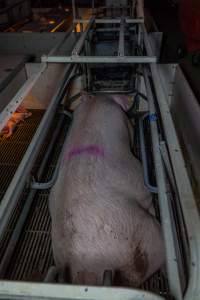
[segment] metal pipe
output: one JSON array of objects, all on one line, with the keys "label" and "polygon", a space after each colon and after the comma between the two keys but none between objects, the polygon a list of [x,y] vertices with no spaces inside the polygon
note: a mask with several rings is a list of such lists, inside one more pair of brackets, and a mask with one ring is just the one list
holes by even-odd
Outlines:
[{"label": "metal pipe", "polygon": [[[30,186],[31,189],[40,190],[45,190],[51,188],[55,183],[57,179],[60,166],[60,155],[54,172],[52,178],[47,182],[37,182],[33,179]],[[69,116],[71,120],[71,113],[65,111],[61,117],[58,124],[55,132],[51,140],[50,146],[48,148],[47,152],[45,156],[45,166],[50,154],[51,153],[56,140],[63,126],[63,124],[65,116]]]},{"label": "metal pipe", "polygon": [[147,188],[151,193],[155,193],[156,194],[158,193],[158,189],[157,186],[155,186],[151,185],[149,177],[148,166],[146,150],[145,143],[144,134],[144,130],[143,123],[145,119],[149,116],[149,113],[145,113],[139,120],[139,127],[140,145],[140,149],[142,162],[144,179],[144,183]]},{"label": "metal pipe", "polygon": [[120,90],[94,90],[93,89],[92,94],[105,94],[103,93],[108,94],[132,94],[136,91],[133,89],[129,90],[124,90],[126,91]]},{"label": "metal pipe", "polygon": [[[40,190],[45,190],[51,188],[55,183],[58,177],[60,166],[61,162],[62,154],[63,149],[62,149],[57,162],[55,170],[51,179],[47,182],[36,182],[33,178],[33,180],[30,186],[31,189]],[[61,113],[63,113],[63,118],[61,117],[59,124],[56,130],[57,137],[60,132],[60,128],[61,129],[63,125],[64,117],[67,116],[71,119],[72,119],[72,115],[70,112],[66,111],[65,111]]]},{"label": "metal pipe", "polygon": [[[75,22],[76,18],[76,11],[75,4],[75,0],[72,0],[72,6],[73,18],[73,22]],[[77,23],[77,22],[76,21],[76,23]]]},{"label": "metal pipe", "polygon": [[[178,263],[176,251],[171,218],[171,214],[167,192],[166,179],[163,163],[160,151],[159,134],[158,135],[157,119],[153,117],[150,121],[150,125],[152,140],[153,152],[155,167],[158,190],[159,205],[161,216],[161,220],[164,237],[166,253],[166,264],[170,289],[171,293],[175,299],[180,300],[182,299],[182,293],[180,280],[178,267]],[[156,112],[153,95],[152,92],[147,72],[144,67],[144,77],[146,88],[148,100],[149,107],[149,111],[150,115],[155,116]]]}]

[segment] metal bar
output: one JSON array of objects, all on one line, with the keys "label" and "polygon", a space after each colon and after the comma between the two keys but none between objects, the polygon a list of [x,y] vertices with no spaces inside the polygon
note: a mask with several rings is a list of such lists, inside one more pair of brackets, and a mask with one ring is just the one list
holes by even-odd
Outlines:
[{"label": "metal bar", "polygon": [[[40,190],[45,190],[51,188],[55,183],[58,177],[62,156],[62,154],[64,147],[63,147],[59,156],[52,178],[47,182],[36,182],[34,179],[33,182],[32,182],[30,187],[31,189]],[[70,112],[66,111],[65,111],[61,113],[63,113],[63,115],[69,117],[72,121],[72,114]],[[58,127],[57,132],[56,130],[57,135],[58,135],[61,129],[61,128],[64,118],[61,118],[61,120]]]},{"label": "metal bar", "polygon": [[119,43],[118,56],[122,56],[123,57],[125,56],[124,43],[124,32],[125,28],[124,21],[124,17],[121,18],[120,26],[119,39]]},{"label": "metal bar", "polygon": [[[95,19],[95,23],[98,24],[105,24],[103,23],[107,24],[111,24],[120,23],[121,19]],[[74,23],[89,23],[90,21],[90,19],[76,19],[75,18]]]},{"label": "metal bar", "polygon": [[147,113],[139,119],[139,129],[140,143],[140,147],[142,163],[144,179],[144,183],[148,190],[152,193],[158,193],[158,189],[157,187],[150,184],[148,168],[147,158],[146,151],[144,135],[144,129],[143,125],[144,119],[148,117],[149,115],[149,113]]},{"label": "metal bar", "polygon": [[160,144],[160,150],[162,158],[168,174],[170,181],[170,182],[172,185],[174,192],[176,189],[176,185],[173,172],[170,161],[168,155],[166,143],[165,141],[161,141]]},{"label": "metal bar", "polygon": [[144,19],[142,18],[137,18],[133,19],[129,18],[126,18],[126,23],[129,24],[143,24],[144,23]]},{"label": "metal bar", "polygon": [[[120,28],[114,27],[116,28],[110,27],[111,28],[105,27],[103,28],[99,28],[95,29],[95,32],[116,32],[120,31]],[[133,27],[129,27],[128,30],[131,31],[135,30],[135,28]],[[125,35],[127,33],[128,35],[128,32],[125,32]]]},{"label": "metal bar", "polygon": [[81,35],[79,39],[75,45],[74,49],[72,51],[72,56],[78,56],[80,53],[83,47],[89,31],[91,28],[93,24],[95,19],[94,17],[95,16],[91,17],[89,22],[85,30]]},{"label": "metal bar", "polygon": [[100,300],[104,299],[121,300],[121,299],[126,300],[134,299],[135,300],[163,300],[164,298],[151,292],[144,291],[137,289],[124,288],[116,287],[118,288],[108,287],[101,287],[72,285],[62,284],[57,285],[53,284],[28,282],[22,282],[0,281],[0,299],[25,299],[35,299],[39,300],[50,299],[63,299],[67,300],[71,299],[82,300]]},{"label": "metal bar", "polygon": [[72,0],[72,5],[73,19],[73,23],[75,21],[76,17],[76,11],[75,4],[75,0]]},{"label": "metal bar", "polygon": [[61,63],[135,63],[142,64],[151,63],[155,63],[158,59],[154,56],[122,56],[124,57],[118,56],[74,56],[49,56],[43,55],[41,58],[42,62]]},{"label": "metal bar", "polygon": [[[161,220],[163,231],[165,243],[166,255],[166,264],[171,295],[172,294],[176,300],[182,300],[182,293],[179,275],[178,265],[172,226],[170,208],[168,200],[167,192],[167,188],[165,180],[165,173],[162,159],[160,149],[158,130],[156,118],[154,117],[150,123],[151,132],[153,148],[153,152],[155,167],[157,183],[158,187],[159,205],[161,216]],[[156,112],[153,96],[151,88],[146,69],[144,69],[144,76],[147,93],[149,107],[149,111],[150,115],[155,116]]]},{"label": "metal bar", "polygon": [[[122,21],[121,20],[120,18],[111,19],[107,18],[104,18],[100,19],[95,19],[95,23],[98,24],[118,24]],[[131,24],[140,24],[144,23],[144,20],[142,19],[137,19],[125,18],[126,23]],[[76,19],[75,18],[74,23],[89,23],[90,21],[90,19]]]},{"label": "metal bar", "polygon": [[[190,256],[189,272],[190,276],[186,292],[184,298],[188,300],[199,299],[200,295],[200,236],[199,232],[200,224],[200,220],[196,203],[190,181],[187,172],[181,148],[180,147],[176,131],[165,94],[161,84],[157,84],[160,82],[159,72],[157,66],[153,64],[150,64],[150,67],[155,88],[155,91],[161,114],[163,123],[164,130],[171,159],[177,187],[180,199],[181,206],[187,231]],[[145,26],[141,24],[144,35],[144,41],[146,49],[148,55],[153,55],[153,53],[148,37]]]}]

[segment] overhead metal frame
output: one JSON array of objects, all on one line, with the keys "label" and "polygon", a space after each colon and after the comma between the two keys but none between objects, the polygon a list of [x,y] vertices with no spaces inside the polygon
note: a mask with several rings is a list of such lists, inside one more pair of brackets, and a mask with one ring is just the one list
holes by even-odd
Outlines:
[{"label": "overhead metal frame", "polygon": [[[157,57],[153,55],[149,56],[125,56],[124,43],[125,30],[125,26],[126,22],[129,24],[141,24],[137,20],[125,18],[124,17],[116,19],[97,19],[93,16],[88,20],[88,24],[85,30],[81,35],[74,48],[72,51],[71,56],[63,56],[43,55],[40,60],[45,63],[81,63],[85,64],[89,63],[126,63],[130,64],[135,63],[140,64],[153,63],[157,63]],[[108,24],[120,24],[119,31],[119,41],[118,56],[81,56],[80,53],[84,46],[86,40],[90,31],[95,23]],[[82,20],[83,23],[86,20]]]}]

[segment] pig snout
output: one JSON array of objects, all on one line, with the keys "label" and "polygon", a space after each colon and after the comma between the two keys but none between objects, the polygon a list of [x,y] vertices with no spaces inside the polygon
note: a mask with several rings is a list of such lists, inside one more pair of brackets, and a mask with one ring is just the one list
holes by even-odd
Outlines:
[{"label": "pig snout", "polygon": [[126,118],[124,113],[115,102],[105,97],[94,97],[93,101],[89,99],[89,106],[86,98],[75,112],[71,128],[64,145],[61,167],[57,181],[51,192],[49,201],[52,224],[52,244],[55,263],[61,272],[69,268],[72,283],[98,285],[102,285],[104,270],[112,270],[113,276],[113,284],[136,287],[140,285],[163,265],[165,260],[165,252],[161,226],[153,215],[148,212],[152,205],[151,195],[144,186],[141,164],[132,154],[130,150],[130,142]]}]

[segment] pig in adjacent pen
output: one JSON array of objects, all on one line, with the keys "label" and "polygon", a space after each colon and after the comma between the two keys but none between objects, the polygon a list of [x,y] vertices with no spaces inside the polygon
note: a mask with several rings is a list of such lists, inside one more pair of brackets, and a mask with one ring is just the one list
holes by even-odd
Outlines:
[{"label": "pig in adjacent pen", "polygon": [[18,124],[26,119],[32,115],[32,113],[27,110],[24,106],[20,105],[12,115],[12,116],[8,121],[6,125],[0,133],[0,136],[6,138],[10,137],[12,135],[16,128],[17,124]]},{"label": "pig in adjacent pen", "polygon": [[111,270],[114,276],[114,284],[126,286],[139,286],[151,275],[163,266],[165,259],[164,243],[160,224],[152,213],[152,202],[151,195],[144,185],[141,164],[133,155],[130,148],[131,134],[128,119],[124,111],[127,109],[127,100],[125,96],[90,96],[86,94],[82,96],[81,104],[74,111],[72,124],[64,146],[61,165],[57,181],[50,194],[50,211],[52,222],[52,243],[55,263],[61,273],[67,269],[70,270],[71,282],[75,284],[101,285],[104,271]]}]

